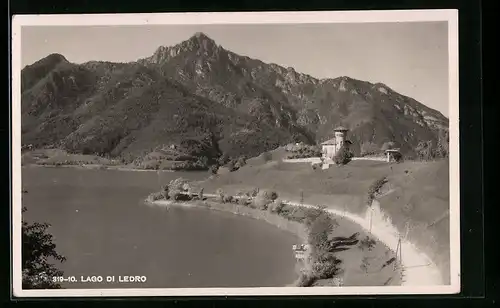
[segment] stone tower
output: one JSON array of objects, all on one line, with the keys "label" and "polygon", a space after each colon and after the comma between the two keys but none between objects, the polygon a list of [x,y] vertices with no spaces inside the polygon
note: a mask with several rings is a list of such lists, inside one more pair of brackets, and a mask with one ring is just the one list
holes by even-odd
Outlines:
[{"label": "stone tower", "polygon": [[344,145],[347,138],[347,135],[348,129],[344,127],[340,126],[334,129],[335,139],[335,153]]}]

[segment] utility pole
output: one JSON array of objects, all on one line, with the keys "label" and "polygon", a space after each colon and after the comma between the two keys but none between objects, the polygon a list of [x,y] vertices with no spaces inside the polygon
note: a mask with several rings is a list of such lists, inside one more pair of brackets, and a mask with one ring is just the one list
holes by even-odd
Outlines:
[{"label": "utility pole", "polygon": [[372,220],[373,212],[373,208],[374,207],[370,206],[370,216],[369,227],[369,231],[371,235],[372,232]]},{"label": "utility pole", "polygon": [[409,233],[410,225],[410,221],[408,220],[407,219],[406,226],[405,225],[406,229],[404,239],[406,242]]},{"label": "utility pole", "polygon": [[398,269],[397,268],[397,264],[401,259],[401,236],[402,235],[398,234],[398,242],[396,250],[396,262],[394,262],[394,270]]},{"label": "utility pole", "polygon": [[160,171],[158,168],[157,172],[157,176],[158,186],[160,187],[160,191],[162,191],[162,187],[160,179]]}]

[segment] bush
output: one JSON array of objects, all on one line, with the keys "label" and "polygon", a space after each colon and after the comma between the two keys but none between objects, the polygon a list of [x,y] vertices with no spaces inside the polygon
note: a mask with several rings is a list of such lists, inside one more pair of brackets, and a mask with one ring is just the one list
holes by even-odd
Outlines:
[{"label": "bush", "polygon": [[334,277],[338,273],[341,260],[336,257],[334,253],[327,252],[320,255],[312,262],[312,276],[318,279],[325,279]]},{"label": "bush", "polygon": [[321,163],[316,163],[312,164],[312,169],[314,170],[321,169]]},{"label": "bush", "polygon": [[273,209],[275,213],[280,214],[283,210],[286,205],[283,201],[279,200],[275,200],[275,202],[274,209]]},{"label": "bush", "polygon": [[251,204],[251,201],[250,201],[246,198],[242,196],[243,197],[241,197],[237,199],[237,203],[244,206],[247,206]]},{"label": "bush", "polygon": [[164,195],[168,197],[169,188],[169,184],[167,184],[163,186],[162,191]]},{"label": "bush", "polygon": [[400,162],[402,162],[403,158],[402,154],[398,152],[397,152],[393,154],[393,157],[395,161],[399,163]]},{"label": "bush", "polygon": [[195,161],[185,161],[178,163],[174,164],[170,169],[176,171],[182,170],[195,171],[208,170],[209,168],[206,157],[201,157],[201,158]]},{"label": "bush", "polygon": [[177,179],[170,181],[170,182],[167,187],[168,187],[168,193],[167,191],[169,198],[170,198],[174,200],[178,200],[182,199],[182,197],[188,194],[191,190],[189,183],[186,179],[182,178],[177,178]]},{"label": "bush", "polygon": [[309,228],[308,243],[312,246],[314,251],[319,252],[328,249],[329,239],[329,235],[333,230],[334,226],[333,219],[328,215],[322,211],[324,213],[315,213],[311,212],[311,216],[307,218],[310,219],[309,225],[308,223]]},{"label": "bush", "polygon": [[234,200],[233,196],[225,194],[226,195],[223,195],[222,199],[223,203],[230,203],[234,201]]},{"label": "bush", "polygon": [[239,168],[238,169],[246,165],[246,157],[244,156],[240,156],[237,160],[235,164],[235,167]]},{"label": "bush", "polygon": [[268,209],[270,211],[279,215],[282,211],[285,206],[285,205],[282,200],[278,199],[277,199],[270,203],[269,202],[267,210]]},{"label": "bush", "polygon": [[368,249],[370,252],[376,244],[376,241],[368,236],[367,235],[364,239],[359,242],[359,248],[363,250],[366,249]]},{"label": "bush", "polygon": [[217,174],[219,167],[218,165],[211,165],[209,168],[209,172],[214,175]]},{"label": "bush", "polygon": [[297,282],[297,286],[300,287],[309,287],[313,285],[317,278],[313,277],[311,274],[307,273],[301,273]]},{"label": "bush", "polygon": [[427,141],[420,141],[415,150],[418,159],[426,161],[448,157],[449,153],[448,152],[448,137],[440,137],[437,144],[431,140]]},{"label": "bush", "polygon": [[334,162],[338,165],[344,165],[350,162],[353,156],[353,155],[347,147],[343,146],[337,151],[337,152],[334,157]]},{"label": "bush", "polygon": [[293,153],[288,155],[287,156],[288,159],[309,158],[314,157],[321,157],[322,155],[322,151],[320,147],[316,145],[307,145],[300,143],[302,144],[296,145],[289,145],[284,149],[288,152],[289,152]]},{"label": "bush", "polygon": [[232,159],[228,160],[227,164],[225,165],[228,169],[231,172],[235,171],[242,167],[246,165],[246,160],[245,156],[240,156],[240,157],[236,159]]},{"label": "bush", "polygon": [[222,166],[226,165],[229,161],[230,160],[229,156],[225,153],[221,155],[218,160],[218,165]]},{"label": "bush", "polygon": [[216,201],[222,203],[229,203],[237,201],[234,197],[226,193],[221,189],[219,187],[216,192],[217,198],[216,196]]},{"label": "bush", "polygon": [[147,198],[147,199],[149,202],[153,202],[159,200],[166,199],[165,196],[164,192],[153,192],[155,193],[151,193]]},{"label": "bush", "polygon": [[235,164],[235,161],[233,160],[231,160],[226,166],[230,172],[236,171],[238,169]]},{"label": "bush", "polygon": [[267,209],[267,206],[278,198],[278,194],[274,191],[267,190],[263,190],[258,192],[254,199],[254,204],[256,208],[263,209]]}]

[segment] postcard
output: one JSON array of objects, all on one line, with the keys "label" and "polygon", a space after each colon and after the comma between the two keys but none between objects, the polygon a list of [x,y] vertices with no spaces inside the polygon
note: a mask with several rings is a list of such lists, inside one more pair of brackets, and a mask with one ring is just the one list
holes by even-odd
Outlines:
[{"label": "postcard", "polygon": [[363,11],[35,15],[14,15],[12,33],[12,227],[13,295],[17,297],[224,296],[394,294],[451,294],[460,292],[460,244],[458,92],[458,12],[454,10],[405,10],[397,11]]}]

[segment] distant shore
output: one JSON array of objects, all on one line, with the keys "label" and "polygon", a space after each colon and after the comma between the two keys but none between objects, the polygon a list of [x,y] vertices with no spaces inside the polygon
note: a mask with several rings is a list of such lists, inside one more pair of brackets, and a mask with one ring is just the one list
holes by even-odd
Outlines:
[{"label": "distant shore", "polygon": [[[132,172],[179,172],[175,170],[166,170],[144,169],[134,168],[123,166],[110,166],[106,165],[88,164],[76,165],[68,164],[64,165],[64,164],[59,165],[39,164],[27,164],[22,167],[28,167],[51,168],[72,168],[76,169],[99,170],[112,170]],[[178,170],[181,171],[183,170]]]},{"label": "distant shore", "polygon": [[193,171],[204,171],[202,170],[194,170],[191,168],[174,168],[172,163],[163,165],[157,164],[151,164],[152,160],[146,160],[139,163],[127,163],[119,159],[108,158],[92,154],[73,154],[61,149],[38,149],[40,150],[25,151],[21,157],[21,162],[22,166],[33,166],[37,167],[62,168],[90,169],[128,171],[147,172],[160,172]]}]

